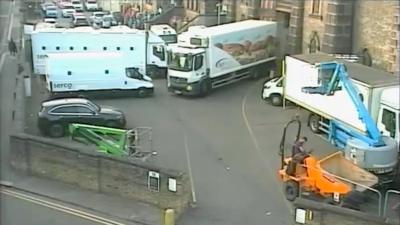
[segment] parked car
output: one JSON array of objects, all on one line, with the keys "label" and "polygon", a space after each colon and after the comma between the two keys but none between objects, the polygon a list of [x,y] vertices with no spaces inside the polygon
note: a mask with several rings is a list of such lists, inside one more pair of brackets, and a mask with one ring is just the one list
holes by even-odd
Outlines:
[{"label": "parked car", "polygon": [[122,15],[121,12],[112,12],[112,14],[111,14],[114,18],[116,20],[117,24],[123,24],[123,20],[124,20]]},{"label": "parked car", "polygon": [[54,5],[52,6],[48,6],[46,7],[45,16],[47,18],[57,18],[58,16],[58,11],[56,6]]},{"label": "parked car", "polygon": [[103,15],[102,23],[102,27],[108,26],[107,27],[115,26],[117,25],[117,21],[115,19],[112,15],[105,15],[104,17]]},{"label": "parked car", "polygon": [[100,12],[93,12],[91,16],[90,17],[90,24],[94,24],[101,25],[103,18],[104,14],[105,15],[104,13],[99,11]]},{"label": "parked car", "polygon": [[81,2],[79,1],[81,0],[72,0],[71,3],[74,8],[77,12],[82,12],[83,10],[83,6]]},{"label": "parked car", "polygon": [[86,0],[85,5],[86,10],[89,11],[93,11],[98,10],[98,5],[96,1],[97,0]]},{"label": "parked car", "polygon": [[89,24],[86,17],[83,13],[76,13],[72,15],[72,24],[74,27],[79,26],[88,26]]},{"label": "parked car", "polygon": [[56,19],[54,18],[44,18],[43,22],[46,23],[55,24],[56,23]]},{"label": "parked car", "polygon": [[38,126],[41,133],[54,137],[60,137],[64,136],[67,130],[68,124],[73,123],[78,123],[119,128],[124,128],[126,124],[125,116],[123,112],[119,110],[110,107],[100,106],[85,98],[63,98],[61,99],[55,99],[42,102],[41,109],[38,115]]},{"label": "parked car", "polygon": [[50,2],[45,2],[42,4],[41,5],[42,12],[43,10],[45,12],[47,8],[48,7],[55,6],[54,3]]},{"label": "parked car", "polygon": [[57,1],[57,6],[61,9],[63,9],[66,5],[71,4],[70,0],[61,0]]},{"label": "parked car", "polygon": [[70,4],[66,4],[62,10],[62,16],[65,17],[71,17],[75,12],[76,14],[76,11],[74,7]]}]

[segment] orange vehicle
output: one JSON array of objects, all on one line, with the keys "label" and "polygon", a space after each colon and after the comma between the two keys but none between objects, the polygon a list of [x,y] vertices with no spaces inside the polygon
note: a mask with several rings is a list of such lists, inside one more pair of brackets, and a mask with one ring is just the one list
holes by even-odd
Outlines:
[{"label": "orange vehicle", "polygon": [[295,163],[291,156],[285,156],[285,143],[286,129],[293,123],[297,123],[298,127],[296,138],[296,142],[299,138],[301,129],[301,123],[297,118],[289,122],[285,127],[280,145],[281,167],[278,173],[284,184],[284,192],[287,200],[292,201],[296,199],[300,194],[300,190],[314,193],[324,197],[332,197],[334,202],[340,202],[343,196],[354,190],[354,186],[357,186],[357,191],[364,191],[366,187],[370,187],[374,185],[378,182],[378,178],[374,175],[352,163],[352,162],[344,158],[342,152],[337,152],[326,157],[320,160],[318,160],[308,152],[300,163]]}]

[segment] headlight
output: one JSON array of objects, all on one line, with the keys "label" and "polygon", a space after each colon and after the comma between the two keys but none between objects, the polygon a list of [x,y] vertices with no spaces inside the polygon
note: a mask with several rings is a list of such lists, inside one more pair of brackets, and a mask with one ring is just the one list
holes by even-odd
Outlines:
[{"label": "headlight", "polygon": [[191,91],[192,90],[192,86],[190,85],[189,84],[186,88],[187,91]]},{"label": "headlight", "polygon": [[267,89],[269,89],[271,87],[268,85],[263,86]]}]

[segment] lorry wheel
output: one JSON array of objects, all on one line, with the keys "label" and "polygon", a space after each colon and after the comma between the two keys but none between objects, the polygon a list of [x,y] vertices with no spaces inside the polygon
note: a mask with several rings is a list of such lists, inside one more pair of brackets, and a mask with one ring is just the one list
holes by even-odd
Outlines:
[{"label": "lorry wheel", "polygon": [[279,95],[272,95],[271,98],[271,104],[274,106],[282,106],[283,100],[282,102],[282,97]]},{"label": "lorry wheel", "polygon": [[65,129],[63,125],[56,123],[55,124],[51,124],[49,128],[49,135],[52,137],[56,138],[64,136],[65,133]]},{"label": "lorry wheel", "polygon": [[209,86],[207,82],[208,81],[203,81],[200,86],[200,97],[204,97],[208,94],[209,90]]},{"label": "lorry wheel", "polygon": [[285,196],[288,201],[294,201],[299,195],[299,186],[298,182],[291,180],[284,182],[284,190]]},{"label": "lorry wheel", "polygon": [[319,130],[320,124],[320,116],[319,116],[315,114],[310,114],[308,123],[310,128],[313,133],[320,133],[320,128]]}]

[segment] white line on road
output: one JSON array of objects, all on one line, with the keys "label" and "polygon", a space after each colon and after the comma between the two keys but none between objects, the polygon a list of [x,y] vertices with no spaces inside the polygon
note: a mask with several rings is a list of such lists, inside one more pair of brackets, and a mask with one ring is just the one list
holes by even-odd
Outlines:
[{"label": "white line on road", "polygon": [[2,69],[4,64],[5,58],[5,56],[9,53],[4,53],[1,55],[0,62],[0,72]]},{"label": "white line on road", "polygon": [[188,144],[188,142],[186,132],[184,132],[184,141],[186,157],[188,168],[189,178],[191,186],[192,197],[192,201],[195,207],[197,201],[196,197],[195,186],[194,188],[194,183],[191,166],[190,155]]},{"label": "white line on road", "polygon": [[9,190],[4,189],[0,189],[0,192],[10,196],[30,202],[36,204],[40,205],[59,211],[85,219],[91,221],[106,225],[124,225],[124,224],[102,217],[82,211],[51,202],[31,196],[17,192]]},{"label": "white line on road", "polygon": [[[255,149],[260,157],[257,158],[261,159],[263,166],[265,166],[271,177],[276,177],[274,173],[272,173],[271,168],[266,165],[270,165],[270,164],[263,154],[260,147],[258,142],[250,125],[246,112],[246,104],[247,98],[250,93],[253,89],[258,83],[255,83],[248,91],[244,97],[243,96],[242,105],[242,117],[245,123],[247,129],[254,145]],[[293,210],[291,205],[285,200],[285,204],[289,210],[293,215]],[[274,182],[277,186],[278,191],[283,189],[280,187],[278,182]]]}]

